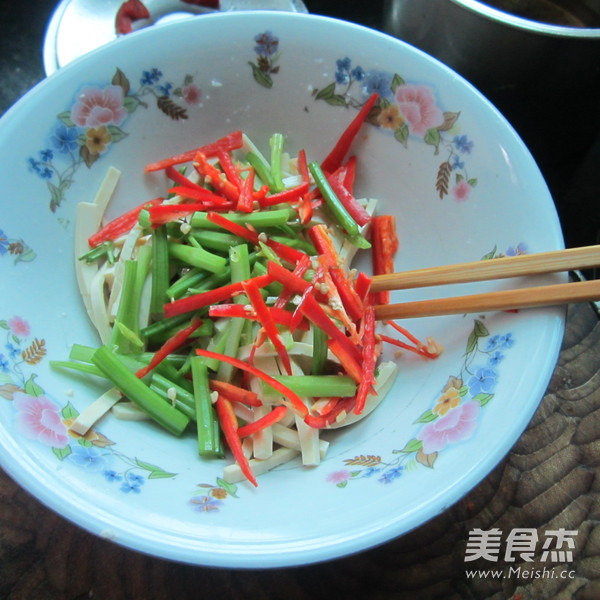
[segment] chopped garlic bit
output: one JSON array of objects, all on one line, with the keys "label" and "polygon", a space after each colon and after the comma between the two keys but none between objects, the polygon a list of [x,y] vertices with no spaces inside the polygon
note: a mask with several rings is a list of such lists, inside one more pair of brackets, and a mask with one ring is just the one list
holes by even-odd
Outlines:
[{"label": "chopped garlic bit", "polygon": [[258,240],[261,242],[265,243],[268,242],[268,238],[265,232],[260,232],[258,236]]},{"label": "chopped garlic bit", "polygon": [[439,356],[444,350],[443,346],[438,343],[435,339],[431,337],[426,337],[426,343],[427,351],[432,354]]},{"label": "chopped garlic bit", "polygon": [[177,391],[175,387],[169,387],[167,390],[167,396],[168,398],[171,402],[174,407],[176,405],[177,397]]}]

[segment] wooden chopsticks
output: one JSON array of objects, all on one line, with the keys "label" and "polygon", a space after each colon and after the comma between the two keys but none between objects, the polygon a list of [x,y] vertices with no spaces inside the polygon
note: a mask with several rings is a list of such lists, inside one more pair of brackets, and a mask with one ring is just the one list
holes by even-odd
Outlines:
[{"label": "wooden chopsticks", "polygon": [[[408,271],[373,277],[372,291],[405,289],[449,284],[481,281],[582,269],[600,265],[600,245],[591,246],[487,260]],[[549,306],[600,299],[600,280],[585,281],[498,291],[471,295],[377,306],[375,310],[377,318],[381,320],[390,319],[472,313]]]}]

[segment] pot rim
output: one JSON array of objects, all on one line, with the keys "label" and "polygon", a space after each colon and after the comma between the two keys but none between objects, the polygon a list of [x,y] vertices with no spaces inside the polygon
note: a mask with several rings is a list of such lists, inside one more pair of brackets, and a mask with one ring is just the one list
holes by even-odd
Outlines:
[{"label": "pot rim", "polygon": [[600,39],[600,27],[591,28],[583,27],[573,27],[562,25],[549,24],[531,20],[508,13],[483,3],[478,0],[450,0],[451,2],[480,16],[491,20],[502,25],[508,25],[524,31],[567,38],[579,38]]}]

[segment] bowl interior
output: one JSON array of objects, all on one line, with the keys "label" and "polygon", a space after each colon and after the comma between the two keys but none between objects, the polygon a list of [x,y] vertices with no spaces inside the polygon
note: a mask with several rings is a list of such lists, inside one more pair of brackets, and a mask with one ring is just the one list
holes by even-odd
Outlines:
[{"label": "bowl interior", "polygon": [[[144,164],[215,139],[240,128],[265,150],[271,133],[282,132],[291,154],[303,148],[314,160],[321,160],[373,90],[381,93],[379,119],[364,126],[353,149],[359,157],[358,194],[380,199],[381,212],[396,214],[400,246],[396,266],[400,270],[562,247],[561,232],[548,190],[528,151],[501,115],[467,83],[441,64],[398,40],[349,23],[307,15],[264,12],[208,15],[137,33],[78,59],[43,82],[10,110],[0,122],[0,159],[5,166],[0,263],[4,285],[0,323],[5,340],[0,377],[0,425],[3,468],[43,502],[88,530],[140,551],[197,564],[244,567],[282,566],[323,560],[367,548],[410,530],[456,501],[492,469],[521,434],[541,398],[555,364],[563,327],[563,311],[553,309],[415,320],[404,324],[419,337],[434,336],[446,349],[437,361],[424,361],[408,355],[400,356],[401,374],[385,403],[365,421],[330,434],[331,450],[318,469],[305,469],[293,462],[262,477],[257,491],[244,484],[227,485],[220,479],[224,462],[198,461],[193,436],[177,441],[146,423],[126,423],[106,418],[86,441],[68,436],[67,423],[106,387],[102,382],[57,371],[48,362],[65,359],[72,343],[99,344],[76,289],[73,234],[76,203],[91,202],[110,165],[123,172],[108,212],[110,216],[165,192],[164,176],[143,174]],[[458,291],[435,289],[394,293],[393,300],[439,297]],[[461,293],[508,286],[498,282],[460,288]],[[452,387],[451,409],[432,412]],[[83,92],[98,99],[93,107],[80,105]]]}]

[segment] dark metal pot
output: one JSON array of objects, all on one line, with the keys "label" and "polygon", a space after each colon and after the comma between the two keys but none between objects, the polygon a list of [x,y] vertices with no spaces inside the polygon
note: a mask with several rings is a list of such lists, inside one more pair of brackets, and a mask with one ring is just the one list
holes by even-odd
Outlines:
[{"label": "dark metal pot", "polygon": [[[445,63],[472,83],[502,111],[523,138],[546,174],[559,167],[568,155],[570,160],[583,156],[600,132],[600,0],[490,0],[486,3],[474,0],[386,0],[384,29],[389,33],[421,49]],[[531,13],[521,12],[533,8],[537,11],[531,19]],[[539,13],[544,8],[553,12]]]}]

